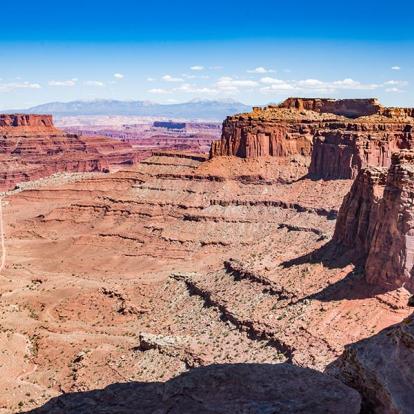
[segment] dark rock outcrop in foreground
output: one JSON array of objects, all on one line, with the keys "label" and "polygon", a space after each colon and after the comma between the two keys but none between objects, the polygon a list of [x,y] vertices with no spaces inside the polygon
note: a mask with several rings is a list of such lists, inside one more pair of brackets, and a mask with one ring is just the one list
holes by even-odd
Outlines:
[{"label": "dark rock outcrop in foreground", "polygon": [[360,397],[358,393],[337,380],[314,370],[297,367],[289,364],[230,364],[228,365],[212,365],[192,370],[164,383],[136,383],[113,384],[104,389],[80,393],[65,394],[51,400],[41,408],[30,411],[31,414],[58,414],[110,413],[123,414],[130,413],[151,414],[155,413],[184,414],[232,414],[241,413],[262,414],[267,413],[302,414],[358,414],[360,407]]},{"label": "dark rock outcrop in foreground", "polygon": [[367,282],[384,290],[390,290],[405,286],[409,291],[414,292],[414,207],[413,199],[414,195],[414,151],[402,151],[392,155],[392,164],[388,170],[370,167],[361,171],[353,184],[350,193],[346,196],[340,209],[334,236],[334,241],[351,250],[355,260],[362,260],[365,264],[365,273]]},{"label": "dark rock outcrop in foreground", "polygon": [[363,412],[381,414],[413,414],[414,405],[414,316],[412,315],[401,323],[386,329],[374,336],[358,342],[347,347],[342,356],[333,364],[329,367],[327,371],[334,374],[348,385],[356,389],[362,394],[363,402]]},{"label": "dark rock outcrop in foreground", "polygon": [[414,110],[410,108],[385,108],[375,99],[347,99],[343,100],[290,98],[279,105],[271,105],[264,108],[254,108],[252,112],[228,117],[224,122],[221,140],[213,142],[209,156],[234,156],[249,158],[265,156],[284,157],[299,155],[311,158],[309,173],[313,178],[336,179],[344,179],[355,178],[360,169],[369,165],[386,167],[390,165],[392,152],[403,149],[413,148],[414,140],[412,133],[414,126]]},{"label": "dark rock outcrop in foreground", "polygon": [[18,183],[42,178],[57,172],[82,172],[105,171],[112,167],[127,164],[132,164],[138,159],[136,151],[127,143],[104,137],[90,137],[66,133],[54,127],[51,115],[0,114],[0,191],[9,189]]}]

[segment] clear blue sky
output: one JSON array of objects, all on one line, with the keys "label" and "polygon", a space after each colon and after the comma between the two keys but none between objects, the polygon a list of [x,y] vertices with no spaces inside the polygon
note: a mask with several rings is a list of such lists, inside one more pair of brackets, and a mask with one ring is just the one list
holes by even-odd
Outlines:
[{"label": "clear blue sky", "polygon": [[232,98],[246,103],[257,104],[279,101],[287,96],[378,97],[386,104],[414,106],[414,31],[412,21],[414,6],[412,2],[404,0],[394,3],[379,1],[268,1],[160,1],[146,2],[122,0],[114,1],[21,1],[16,4],[10,1],[1,5],[2,21],[0,28],[0,108],[22,108],[46,102],[101,98],[151,100],[162,102],[181,102],[196,98]]}]

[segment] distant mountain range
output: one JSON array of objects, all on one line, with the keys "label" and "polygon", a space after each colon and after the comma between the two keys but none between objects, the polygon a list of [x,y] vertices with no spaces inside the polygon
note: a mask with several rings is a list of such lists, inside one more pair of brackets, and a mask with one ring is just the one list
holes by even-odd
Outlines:
[{"label": "distant mountain range", "polygon": [[51,114],[58,118],[66,116],[93,115],[113,115],[153,117],[162,117],[174,119],[199,120],[221,121],[228,115],[250,111],[251,107],[242,103],[231,100],[198,100],[196,99],[185,103],[169,104],[161,104],[148,101],[130,101],[108,100],[77,101],[65,102],[52,102],[32,107],[25,110],[11,111],[6,112],[19,112],[30,113]]}]

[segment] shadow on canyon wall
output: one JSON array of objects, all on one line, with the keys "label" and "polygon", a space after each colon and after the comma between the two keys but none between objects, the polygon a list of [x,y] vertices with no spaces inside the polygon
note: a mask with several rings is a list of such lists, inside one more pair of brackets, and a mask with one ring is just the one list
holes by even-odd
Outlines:
[{"label": "shadow on canyon wall", "polygon": [[335,379],[312,369],[298,367],[290,364],[218,364],[194,369],[165,382],[144,383],[140,382],[118,383],[111,384],[104,389],[63,394],[50,400],[43,406],[25,413],[32,414],[137,414],[221,414],[250,413],[254,414],[273,413],[291,414],[296,413],[331,414],[358,414],[360,407],[360,397],[357,392]]}]

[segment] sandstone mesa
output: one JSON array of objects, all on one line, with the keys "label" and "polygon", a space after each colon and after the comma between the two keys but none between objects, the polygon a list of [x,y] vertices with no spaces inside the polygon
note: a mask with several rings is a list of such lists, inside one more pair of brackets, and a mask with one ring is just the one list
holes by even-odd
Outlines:
[{"label": "sandstone mesa", "polygon": [[381,106],[376,99],[348,99],[342,100],[291,98],[278,105],[271,105],[264,108],[255,107],[251,113],[231,116],[226,119],[223,125],[223,134],[221,140],[213,143],[209,156],[230,155],[247,158],[264,156],[283,157],[299,155],[311,158],[310,163],[309,174],[315,178],[334,179],[354,179],[361,168],[367,166],[390,166],[392,152],[402,149],[410,149],[413,145],[414,110],[410,108],[388,108]]}]

